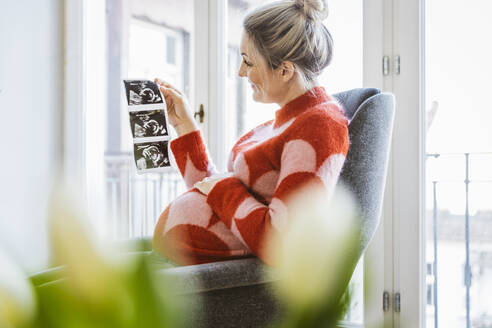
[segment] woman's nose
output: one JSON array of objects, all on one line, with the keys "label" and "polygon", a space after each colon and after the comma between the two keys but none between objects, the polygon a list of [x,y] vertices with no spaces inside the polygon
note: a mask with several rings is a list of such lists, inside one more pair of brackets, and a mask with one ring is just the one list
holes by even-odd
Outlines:
[{"label": "woman's nose", "polygon": [[239,69],[238,74],[239,77],[243,77],[246,76],[244,69],[243,71],[243,66],[241,65]]}]

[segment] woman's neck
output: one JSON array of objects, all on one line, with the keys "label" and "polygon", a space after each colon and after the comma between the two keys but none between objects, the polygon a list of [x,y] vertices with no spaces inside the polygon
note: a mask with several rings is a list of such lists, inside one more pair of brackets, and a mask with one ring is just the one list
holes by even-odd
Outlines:
[{"label": "woman's neck", "polygon": [[312,88],[317,85],[312,85],[310,88],[306,89],[307,88],[303,85],[299,83],[295,83],[290,86],[282,100],[278,102],[278,104],[281,108],[285,106],[286,104],[307,92],[308,90]]}]

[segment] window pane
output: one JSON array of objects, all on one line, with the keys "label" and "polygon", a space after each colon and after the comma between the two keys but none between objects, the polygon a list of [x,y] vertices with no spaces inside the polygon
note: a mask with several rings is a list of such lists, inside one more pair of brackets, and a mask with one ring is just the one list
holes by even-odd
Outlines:
[{"label": "window pane", "polygon": [[[363,0],[331,0],[329,3],[329,16],[324,22],[332,36],[334,45],[332,62],[330,64],[319,77],[319,82],[330,94],[355,88],[359,88],[363,86]],[[363,324],[364,312],[364,289],[363,282],[364,258],[362,257],[359,262],[353,275],[350,284],[353,289],[353,296],[351,300],[351,304],[345,320],[351,323]]]},{"label": "window pane", "polygon": [[[261,104],[253,101],[252,90],[246,78],[241,78],[237,75],[242,58],[239,50],[241,38],[243,17],[248,10],[257,5],[265,3],[267,1],[249,0],[228,0],[228,45],[227,100],[226,120],[228,128],[226,141],[227,149],[231,149],[238,137],[256,126],[274,118],[275,111],[279,109],[278,104]],[[330,0],[330,15],[325,22],[334,40],[334,56],[330,65],[319,78],[320,85],[324,86],[329,93],[333,93],[362,86],[363,40],[362,27],[363,19],[363,0]],[[352,323],[363,323],[363,260],[361,260],[355,271],[351,282],[354,292],[351,306],[347,316],[346,320]]]},{"label": "window pane", "polygon": [[320,85],[324,86],[329,93],[334,93],[355,88],[359,88],[363,86],[363,0],[329,0],[329,7],[330,13],[328,18],[324,22],[331,34],[333,39],[334,46],[332,62],[324,71],[319,78]]},{"label": "window pane", "polygon": [[190,75],[194,59],[193,52],[190,47],[194,29],[194,0],[175,1],[151,0],[133,0],[127,1],[107,0],[108,6],[107,21],[109,33],[108,38],[109,59],[108,66],[108,92],[111,99],[108,103],[107,131],[108,141],[105,157],[108,205],[107,210],[109,220],[108,237],[122,239],[152,235],[156,221],[168,203],[184,191],[185,187],[179,172],[137,175],[132,150],[133,149],[127,110],[122,98],[121,80],[125,78],[134,79],[148,79],[152,80],[156,77],[161,77],[185,93],[193,105],[193,98]]},{"label": "window pane", "polygon": [[427,272],[426,284],[431,296],[426,305],[426,327],[490,327],[492,323],[492,244],[492,203],[489,198],[492,191],[492,134],[489,127],[492,122],[492,115],[488,90],[492,84],[492,43],[483,41],[483,31],[492,31],[492,23],[489,18],[492,5],[489,1],[472,0],[466,3],[456,0],[434,0],[425,2],[425,67],[426,153],[426,265],[432,269]]},{"label": "window pane", "polygon": [[247,79],[238,77],[238,72],[242,59],[240,55],[240,45],[242,30],[242,20],[245,14],[250,8],[264,3],[269,1],[253,0],[242,1],[232,0],[228,0],[228,29],[227,33],[228,51],[227,92],[227,97],[226,118],[228,129],[226,132],[226,149],[230,150],[238,138],[243,134],[260,124],[272,119],[274,113],[279,107],[275,104],[268,104],[258,103],[253,101],[252,90]]},{"label": "window pane", "polygon": [[167,63],[171,64],[176,65],[176,38],[171,36],[167,36]]}]

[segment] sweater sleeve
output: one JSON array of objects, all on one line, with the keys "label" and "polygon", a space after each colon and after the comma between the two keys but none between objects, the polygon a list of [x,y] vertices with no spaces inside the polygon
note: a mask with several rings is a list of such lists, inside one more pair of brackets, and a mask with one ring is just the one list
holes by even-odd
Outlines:
[{"label": "sweater sleeve", "polygon": [[288,200],[290,196],[307,185],[313,183],[325,188],[330,192],[334,188],[343,165],[348,149],[348,130],[345,124],[329,123],[325,120],[310,120],[310,128],[308,129],[303,125],[287,137],[281,153],[279,178],[271,202],[267,205],[258,201],[241,181],[235,177],[227,178],[217,183],[209,193],[207,197],[207,202],[218,216],[232,232],[238,238],[257,256],[266,264],[273,265],[266,256],[265,250],[265,237],[282,232],[287,222],[288,212]]},{"label": "sweater sleeve", "polygon": [[210,159],[207,149],[200,130],[196,130],[172,140],[170,145],[180,171],[188,188],[192,188],[194,184],[211,175],[217,173],[215,167]]}]

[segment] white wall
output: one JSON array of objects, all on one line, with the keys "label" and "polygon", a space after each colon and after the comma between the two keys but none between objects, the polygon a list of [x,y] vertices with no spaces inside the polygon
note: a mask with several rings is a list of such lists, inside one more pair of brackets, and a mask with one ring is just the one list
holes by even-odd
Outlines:
[{"label": "white wall", "polygon": [[61,155],[62,143],[60,139],[60,132],[63,95],[63,41],[62,5],[60,0],[16,0],[18,1],[0,1],[0,108],[1,118],[0,138],[1,150],[0,173],[0,248],[9,254],[28,271],[33,271],[46,266],[48,257],[45,225],[44,227],[46,205],[51,179],[56,171]]}]

